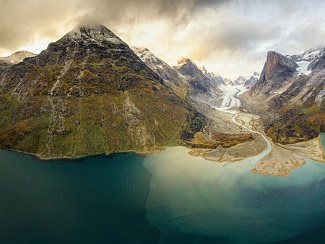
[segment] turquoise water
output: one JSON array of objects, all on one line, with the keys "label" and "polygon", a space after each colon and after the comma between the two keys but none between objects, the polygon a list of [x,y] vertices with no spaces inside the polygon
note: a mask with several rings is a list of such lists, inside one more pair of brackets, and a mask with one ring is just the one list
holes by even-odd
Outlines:
[{"label": "turquoise water", "polygon": [[[175,147],[165,151],[144,156],[129,153],[114,155],[109,157],[97,156],[76,160],[65,160],[41,161],[27,155],[0,150],[0,243],[325,243],[325,164],[308,160],[307,164],[297,169],[286,177],[270,177],[254,174],[249,171],[258,159],[252,158],[240,163],[221,164],[188,155],[188,150],[182,147]],[[323,133],[322,142],[325,146],[325,137]]]}]

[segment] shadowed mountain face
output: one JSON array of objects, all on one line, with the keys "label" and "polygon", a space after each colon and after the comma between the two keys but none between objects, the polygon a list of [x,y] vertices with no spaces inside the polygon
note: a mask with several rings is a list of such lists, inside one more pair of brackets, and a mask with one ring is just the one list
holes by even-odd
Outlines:
[{"label": "shadowed mountain face", "polygon": [[56,42],[49,44],[48,48],[35,57],[27,58],[22,62],[7,68],[0,75],[0,147],[37,154],[42,158],[65,157],[72,157],[117,151],[140,150],[157,146],[178,144],[181,136],[185,134],[189,138],[197,131],[201,130],[204,124],[203,117],[198,116],[202,121],[191,127],[191,113],[197,113],[185,101],[181,99],[168,87],[158,75],[145,65],[129,46],[103,25],[83,26],[70,32]]},{"label": "shadowed mountain face", "polygon": [[213,78],[211,74],[207,73],[206,69],[200,70],[194,62],[187,58],[183,58],[178,60],[178,65],[174,67],[183,81],[187,86],[189,90],[189,94],[193,97],[202,95],[209,96],[213,96],[220,92],[219,86],[220,84],[217,77]]},{"label": "shadowed mountain face", "polygon": [[250,94],[256,94],[261,93],[270,94],[275,91],[283,87],[285,82],[291,78],[295,72],[298,66],[295,62],[288,58],[274,51],[270,51],[267,55],[267,59],[261,74],[259,81],[255,83],[255,84],[251,90]]},{"label": "shadowed mountain face", "polygon": [[322,48],[315,50],[310,50],[300,55],[284,56],[275,52],[269,52],[260,78],[245,97],[247,101],[246,107],[263,117],[266,128],[267,135],[272,138],[275,142],[286,143],[292,143],[311,139],[318,136],[319,131],[324,131],[325,117],[325,91],[325,80],[323,62],[324,56]]},{"label": "shadowed mountain face", "polygon": [[181,82],[181,80],[179,76],[175,70],[173,69],[166,63],[162,60],[157,57],[146,48],[132,47],[133,51],[139,56],[142,61],[156,73],[167,83],[171,83],[177,86],[179,86]]}]

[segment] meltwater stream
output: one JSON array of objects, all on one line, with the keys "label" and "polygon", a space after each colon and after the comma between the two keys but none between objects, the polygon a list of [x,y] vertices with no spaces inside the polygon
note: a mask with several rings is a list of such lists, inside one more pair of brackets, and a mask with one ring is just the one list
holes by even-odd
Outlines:
[{"label": "meltwater stream", "polygon": [[306,165],[296,170],[286,177],[271,177],[254,174],[250,170],[255,160],[251,159],[237,163],[228,164],[211,162],[198,157],[193,157],[187,154],[188,149],[180,148],[169,148],[165,151],[158,154],[153,154],[146,157],[144,162],[145,166],[151,174],[150,189],[147,204],[147,216],[151,225],[160,229],[162,233],[160,243],[274,243],[292,238],[305,232],[321,223],[325,218],[325,165],[308,160]]},{"label": "meltwater stream", "polygon": [[[205,160],[203,158],[190,156],[187,149],[183,147],[174,147],[161,152],[145,155],[126,153],[108,156],[101,155],[75,160],[40,161],[31,156],[0,150],[0,243],[9,244],[80,244],[133,243],[137,244],[150,243],[167,243],[172,244],[191,243],[287,243],[291,244],[312,243],[325,243],[325,164],[307,160],[307,164],[297,169],[285,177],[273,177],[254,174],[250,170],[261,155],[236,163],[218,163]],[[325,133],[320,136],[325,146]]]},{"label": "meltwater stream", "polygon": [[[152,176],[150,182],[150,189],[147,204],[147,215],[150,225],[161,229],[160,243],[275,243],[283,241],[297,243],[311,243],[308,233],[325,221],[325,165],[308,159],[306,165],[295,170],[286,177],[273,177],[254,174],[250,171],[260,159],[270,152],[271,147],[267,138],[262,134],[269,147],[258,155],[236,163],[219,163],[208,161],[202,158],[190,156],[187,149],[181,147],[169,148],[161,153],[149,155],[144,159],[144,165]],[[236,124],[236,111],[228,111],[232,106],[240,104],[239,100],[234,103],[237,94],[241,91],[239,87],[227,88],[224,94],[224,101],[218,109],[229,112],[234,114],[233,120]],[[325,243],[325,234],[317,237],[313,243]],[[324,146],[325,135],[323,133],[322,138]]]}]

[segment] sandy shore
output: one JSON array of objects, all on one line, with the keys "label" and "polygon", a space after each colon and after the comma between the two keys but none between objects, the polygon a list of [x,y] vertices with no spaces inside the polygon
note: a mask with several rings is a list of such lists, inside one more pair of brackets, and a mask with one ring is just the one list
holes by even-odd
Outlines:
[{"label": "sandy shore", "polygon": [[238,144],[229,148],[224,148],[220,146],[215,149],[202,149],[198,148],[194,149],[188,153],[193,156],[201,156],[206,159],[211,161],[220,162],[238,162],[250,157],[256,156],[266,149],[266,144],[264,140],[260,135],[256,135],[254,140]]},{"label": "sandy shore", "polygon": [[272,145],[272,149],[270,153],[259,161],[256,165],[256,167],[252,169],[252,172],[265,175],[276,176],[285,176],[289,174],[292,170],[305,164],[305,158],[309,158],[319,162],[325,162],[325,153],[320,142],[320,135],[319,137],[309,141],[292,144],[284,145],[271,143]]},{"label": "sandy shore", "polygon": [[[286,176],[293,170],[305,164],[305,158],[309,158],[319,162],[325,162],[325,153],[320,141],[320,136],[309,141],[292,144],[282,145],[273,143],[271,139],[267,138],[271,145],[271,152],[261,159],[251,171],[255,173],[271,176]],[[237,113],[235,122],[242,125],[242,129],[254,131],[254,140],[249,142],[245,142],[229,148],[225,148],[219,147],[215,149],[193,149],[189,154],[196,156],[201,156],[208,160],[218,162],[239,162],[247,158],[260,154],[267,147],[266,142],[261,135],[264,131],[263,127],[260,123],[260,118],[256,115],[241,113]],[[234,115],[228,114],[229,117]]]}]

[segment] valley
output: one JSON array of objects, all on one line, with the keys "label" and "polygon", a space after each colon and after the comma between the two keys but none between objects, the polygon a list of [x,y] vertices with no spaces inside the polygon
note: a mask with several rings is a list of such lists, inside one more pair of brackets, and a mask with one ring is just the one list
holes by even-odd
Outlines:
[{"label": "valley", "polygon": [[258,155],[260,159],[252,170],[254,173],[273,176],[284,176],[305,163],[304,157],[320,161],[325,161],[324,151],[319,142],[319,133],[324,131],[325,117],[324,105],[325,77],[323,64],[325,55],[325,48],[310,50],[300,55],[283,55],[273,51],[268,52],[262,73],[255,72],[251,77],[240,76],[234,80],[227,79],[207,70],[204,66],[199,66],[189,58],[179,58],[176,66],[170,66],[146,48],[131,47],[103,25],[78,26],[55,42],[49,44],[47,49],[36,55],[23,50],[5,58],[1,58],[0,69],[0,148],[32,154],[43,159],[72,158],[98,154],[110,154],[116,152],[156,152],[167,146],[183,146],[190,147],[192,156],[200,156],[215,162],[236,163]]},{"label": "valley", "polygon": [[232,118],[231,120],[233,124],[238,126],[243,129],[243,133],[248,132],[254,134],[254,140],[249,142],[243,142],[236,147],[211,149],[196,149],[189,153],[192,155],[201,156],[206,159],[218,162],[229,162],[238,163],[247,158],[259,155],[261,158],[253,169],[251,169],[254,173],[271,176],[286,176],[293,170],[305,164],[304,158],[309,158],[321,162],[325,162],[324,152],[319,137],[309,141],[286,145],[277,144],[271,141],[273,140],[266,136],[263,127],[260,122],[260,116],[246,113],[240,111],[241,102],[238,96],[248,90],[243,86],[226,86],[221,96],[222,101],[220,106],[217,105],[213,106],[216,110],[220,112],[220,116],[226,116],[222,113],[228,113]]}]

